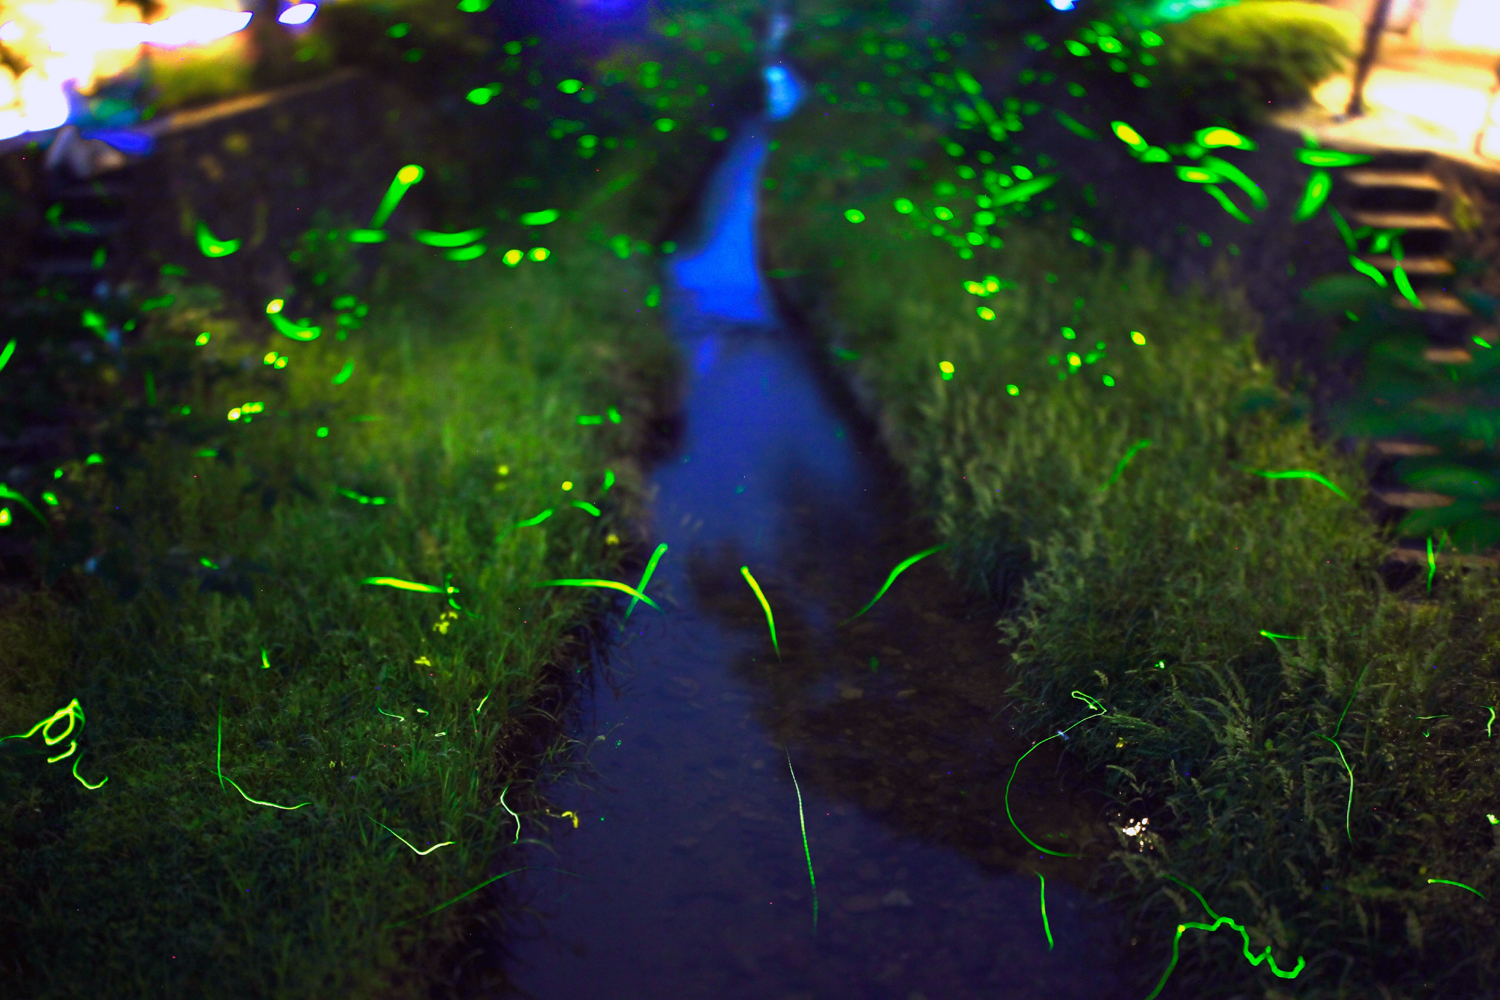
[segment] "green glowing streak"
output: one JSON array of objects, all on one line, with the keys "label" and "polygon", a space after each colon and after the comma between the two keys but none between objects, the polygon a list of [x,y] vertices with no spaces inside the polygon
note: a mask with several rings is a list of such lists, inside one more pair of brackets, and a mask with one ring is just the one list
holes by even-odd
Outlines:
[{"label": "green glowing streak", "polygon": [[1207,184],[1202,189],[1214,198],[1227,213],[1236,219],[1247,224],[1251,222],[1250,218],[1240,209],[1233,202],[1217,185]]},{"label": "green glowing streak", "polygon": [[1433,580],[1435,575],[1436,564],[1431,535],[1426,539],[1426,554],[1428,565],[1427,592],[1431,592]]},{"label": "green glowing streak", "polygon": [[411,186],[421,180],[424,172],[420,166],[408,165],[398,171],[375,213],[370,224],[372,229],[380,229],[391,215]]},{"label": "green glowing streak", "polygon": [[474,242],[482,237],[486,231],[483,227],[454,233],[446,233],[424,230],[418,230],[413,233],[413,238],[422,244],[433,247],[446,248],[462,247]]},{"label": "green glowing streak", "polygon": [[615,476],[612,470],[606,469],[604,477],[604,483],[602,488],[602,492],[607,492],[613,485],[615,481]]},{"label": "green glowing streak", "polygon": [[637,598],[660,611],[660,606],[647,596],[629,585],[613,581],[594,579],[559,579],[546,581],[533,585],[538,587],[547,586],[563,586],[598,587],[618,590]]},{"label": "green glowing streak", "polygon": [[1310,176],[1295,216],[1296,222],[1303,222],[1310,218],[1326,203],[1332,188],[1331,176],[1326,170],[1316,169]]},{"label": "green glowing streak", "polygon": [[1490,717],[1487,726],[1487,738],[1492,738],[1492,728],[1496,718],[1496,709],[1492,706],[1482,706],[1487,708],[1490,713]]},{"label": "green glowing streak", "polygon": [[993,197],[994,206],[1000,206],[1020,201],[1024,201],[1054,185],[1059,178],[1055,175],[1047,175],[1014,186]]},{"label": "green glowing streak", "polygon": [[1272,479],[1310,479],[1322,484],[1342,498],[1348,500],[1348,496],[1338,487],[1320,474],[1306,470],[1269,471],[1265,470],[1247,470],[1256,475]]},{"label": "green glowing streak", "polygon": [[96,790],[104,785],[109,780],[108,776],[104,777],[101,781],[95,784],[90,784],[78,774],[78,764],[81,759],[81,754],[75,761],[72,770],[73,775],[86,788],[90,790]]},{"label": "green glowing streak", "polygon": [[311,803],[305,802],[289,807],[261,800],[254,799],[248,796],[232,778],[223,778],[232,786],[249,802],[260,805],[287,811],[293,811]]},{"label": "green glowing streak", "polygon": [[356,229],[350,231],[347,235],[348,240],[354,243],[371,244],[384,242],[387,237],[383,231],[376,229]]},{"label": "green glowing streak", "polygon": [[1370,278],[1381,288],[1388,287],[1388,280],[1380,271],[1369,264],[1351,255],[1350,264],[1356,271]]},{"label": "green glowing streak", "polygon": [[1094,140],[1098,139],[1098,133],[1059,110],[1055,110],[1056,119],[1071,132],[1085,139]]},{"label": "green glowing streak", "polygon": [[[661,557],[668,551],[667,543],[660,543],[655,549],[649,559],[637,588],[643,595]],[[633,598],[625,614],[627,620],[637,601]]]},{"label": "green glowing streak", "polygon": [[1402,296],[1417,309],[1421,310],[1427,308],[1415,292],[1403,267],[1398,264],[1394,267],[1393,276],[1395,285]]},{"label": "green glowing streak", "polygon": [[572,505],[596,517],[601,516],[601,511],[594,505],[590,503],[582,501],[574,501]]},{"label": "green glowing streak", "polygon": [[1179,924],[1174,938],[1171,962],[1155,988],[1145,1000],[1153,1000],[1160,993],[1179,960],[1180,937],[1189,928],[1213,932],[1223,925],[1227,924],[1242,935],[1244,957],[1255,967],[1269,961],[1270,971],[1279,978],[1295,979],[1305,967],[1305,959],[1300,955],[1295,966],[1290,972],[1281,970],[1273,957],[1269,945],[1261,956],[1254,956],[1250,950],[1249,936],[1247,930],[1231,918],[1218,916],[1194,888],[1172,878],[1176,882],[1193,893],[1215,921],[1212,925],[1192,922]]},{"label": "green glowing streak", "polygon": [[264,647],[261,649],[262,669],[270,669],[267,651]]},{"label": "green glowing streak", "polygon": [[1301,636],[1285,635],[1271,633],[1265,630],[1260,630],[1259,634],[1273,641],[1280,639],[1301,640],[1305,638]]},{"label": "green glowing streak", "polygon": [[1054,940],[1050,930],[1050,926],[1046,910],[1045,899],[1045,880],[1040,872],[1036,872],[1040,881],[1040,906],[1044,929],[1048,942],[1049,950],[1053,950]]},{"label": "green glowing streak", "polygon": [[360,581],[365,585],[372,585],[387,586],[398,589],[427,593],[446,593],[446,588],[387,577],[371,577]]},{"label": "green glowing streak", "polygon": [[1264,210],[1268,203],[1266,195],[1258,185],[1236,166],[1217,157],[1207,156],[1200,162],[1206,167],[1214,171],[1234,184],[1247,194],[1257,209]]},{"label": "green glowing streak", "polygon": [[1346,245],[1346,249],[1352,254],[1357,248],[1357,242],[1349,225],[1336,210],[1329,208],[1328,212]]},{"label": "green glowing streak", "polygon": [[[522,871],[531,870],[546,870],[563,871],[559,869],[536,868],[532,866],[528,866],[511,870],[490,878],[459,895],[416,917],[398,923],[385,925],[383,929],[394,929],[427,917],[463,899],[496,881]],[[564,870],[564,874],[573,874]]]},{"label": "green glowing streak", "polygon": [[1359,688],[1363,678],[1370,665],[1366,664],[1358,678],[1349,698],[1346,703],[1337,723],[1335,729],[1334,738],[1337,738],[1343,721],[1352,702]]},{"label": "green glowing streak", "polygon": [[1129,448],[1117,465],[1112,476],[1104,485],[1100,487],[1101,492],[1107,490],[1109,486],[1118,480],[1129,462],[1137,452],[1153,444],[1149,439],[1141,439]]},{"label": "green glowing streak", "polygon": [[487,252],[487,246],[483,244],[476,244],[467,248],[449,250],[444,253],[445,259],[456,261],[467,261],[476,259]]},{"label": "green glowing streak", "polygon": [[[35,725],[26,733],[0,738],[0,742],[6,739],[28,739],[40,729],[47,745],[54,745],[69,736],[73,730],[75,721],[81,725],[87,723],[78,700],[74,698],[69,704]],[[50,733],[51,726],[65,718],[69,721],[67,727],[61,734],[54,737]]]},{"label": "green glowing streak", "polygon": [[514,527],[524,527],[537,525],[544,521],[553,514],[553,509],[548,509],[532,518],[518,522]]},{"label": "green glowing streak", "polygon": [[425,850],[418,850],[408,841],[407,841],[393,830],[371,817],[372,821],[386,830],[411,849],[419,856],[424,856],[441,847],[451,845],[456,842],[443,842],[435,845]]},{"label": "green glowing streak", "polygon": [[3,370],[11,358],[16,348],[16,340],[12,339],[6,345],[2,352],[0,350],[0,370]]},{"label": "green glowing streak", "polygon": [[1009,822],[1019,835],[1032,847],[1046,854],[1059,857],[1077,857],[1078,855],[1055,851],[1041,846],[1030,839],[1015,821],[1009,803],[1009,792],[1020,765],[1029,755],[1046,742],[1060,737],[1085,722],[1106,714],[1107,710],[1095,699],[1077,690],[1071,692],[1072,697],[1083,701],[1092,709],[1096,710],[1094,714],[1079,720],[1060,732],[1054,734],[1035,744],[1018,758],[1006,783],[1003,799]]},{"label": "green glowing streak", "polygon": [[1450,715],[1444,714],[1439,715],[1423,716],[1414,717],[1418,720],[1427,720],[1451,717]]},{"label": "green glowing streak", "polygon": [[342,385],[351,377],[354,367],[354,361],[348,360],[338,373],[334,375],[331,379],[332,384],[338,385]]},{"label": "green glowing streak", "polygon": [[1430,879],[1427,880],[1428,884],[1446,884],[1456,886],[1467,890],[1485,900],[1484,895],[1471,887],[1462,883],[1444,879]]},{"label": "green glowing streak", "polygon": [[302,326],[291,322],[283,317],[278,313],[269,313],[268,318],[278,331],[289,338],[301,342],[307,342],[317,339],[321,333],[321,328],[317,326]]},{"label": "green glowing streak", "polygon": [[377,712],[388,717],[394,718],[401,722],[405,721],[404,717],[394,714],[386,712],[377,706]]},{"label": "green glowing streak", "polygon": [[1256,145],[1253,141],[1242,135],[1229,129],[1220,127],[1212,127],[1198,130],[1194,137],[1196,143],[1206,148],[1219,148],[1223,147],[1236,148],[1251,151],[1256,150]]},{"label": "green glowing streak", "polygon": [[742,566],[742,575],[755,593],[766,614],[771,637],[774,649],[779,661],[779,645],[777,641],[772,610],[762,590],[746,566]]},{"label": "green glowing streak", "polygon": [[1340,759],[1348,773],[1350,783],[1348,801],[1346,808],[1346,834],[1352,847],[1352,833],[1350,829],[1350,816],[1352,812],[1352,801],[1354,793],[1354,777],[1352,769],[1348,764],[1340,746],[1332,739],[1321,734],[1314,734],[1323,739],[1335,747]]},{"label": "green glowing streak", "polygon": [[249,802],[286,811],[293,811],[311,803],[305,802],[290,807],[251,798],[234,781],[223,774],[222,769],[222,710],[218,717],[218,743],[216,751],[216,769],[221,785],[221,790],[226,781],[232,786]]},{"label": "green glowing streak", "polygon": [[576,418],[579,425],[590,426],[602,425],[604,418],[602,415],[580,415]]},{"label": "green glowing streak", "polygon": [[521,224],[527,226],[537,226],[550,224],[559,218],[559,211],[555,209],[549,209],[522,214],[519,218]]},{"label": "green glowing streak", "polygon": [[918,553],[902,561],[891,571],[884,584],[872,599],[854,615],[839,624],[845,624],[862,615],[872,607],[889,588],[900,574],[916,562],[945,548],[946,542]]},{"label": "green glowing streak", "polygon": [[1317,149],[1302,149],[1297,152],[1297,159],[1305,165],[1317,167],[1341,167],[1357,165],[1369,162],[1373,159],[1370,155],[1345,153],[1340,151]]},{"label": "green glowing streak", "polygon": [[196,229],[196,239],[200,250],[204,256],[215,258],[227,256],[236,252],[241,247],[241,241],[237,240],[220,241],[216,239],[203,221],[199,219]]},{"label": "green glowing streak", "polygon": [[504,797],[508,789],[508,784],[502,791],[500,798],[500,803],[505,810],[516,820],[516,835],[513,844],[518,843],[521,831],[521,818],[504,802]]},{"label": "green glowing streak", "polygon": [[799,818],[813,897],[813,921],[814,931],[816,931],[818,906],[814,873],[810,855],[810,849],[807,838],[802,798],[800,794],[800,787],[795,776],[789,753],[784,747],[798,801],[799,813]]},{"label": "green glowing streak", "polygon": [[4,483],[0,483],[0,498],[15,499],[24,505],[38,520],[45,527],[50,531],[51,526],[33,505],[23,495],[8,488]]},{"label": "green glowing streak", "polygon": [[54,763],[66,758],[76,752],[77,744],[77,740],[71,740],[70,745],[68,750],[55,756],[47,758],[47,763]]}]

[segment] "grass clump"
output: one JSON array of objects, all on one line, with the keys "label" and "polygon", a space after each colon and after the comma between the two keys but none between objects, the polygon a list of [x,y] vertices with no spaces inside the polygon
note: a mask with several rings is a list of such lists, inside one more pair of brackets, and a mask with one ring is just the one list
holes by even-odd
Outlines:
[{"label": "grass clump", "polygon": [[[1357,499],[1364,476],[1359,462],[1321,442],[1254,352],[1255,318],[1236,300],[1171,290],[1146,256],[1082,245],[1083,226],[1036,210],[991,224],[1004,246],[958,246],[913,219],[974,196],[934,150],[921,151],[927,133],[873,117],[822,115],[787,125],[770,163],[765,229],[770,266],[791,277],[785,290],[821,328],[926,504],[958,573],[974,587],[1010,602],[1000,632],[1010,650],[1018,721],[1044,735],[1088,714],[1069,692],[1097,697],[1109,713],[1069,734],[1111,796],[1104,813],[1120,845],[1101,871],[1114,895],[1135,905],[1135,937],[1161,961],[1144,992],[1166,966],[1176,925],[1208,917],[1174,878],[1197,888],[1216,911],[1246,926],[1254,955],[1269,949],[1282,971],[1307,962],[1294,980],[1245,962],[1238,935],[1188,933],[1169,989],[1190,996],[1354,996],[1485,995],[1496,983],[1495,917],[1478,895],[1433,879],[1457,881],[1489,897],[1500,891],[1500,828],[1488,818],[1500,796],[1489,710],[1500,699],[1494,578],[1444,567],[1392,594],[1378,573],[1387,544],[1358,505],[1312,479],[1271,479],[1256,472],[1315,471]],[[848,149],[887,168],[849,170]],[[856,225],[836,218],[848,207],[863,213]]]},{"label": "grass clump", "polygon": [[[512,269],[490,258],[459,266],[423,249],[392,248],[361,330],[300,344],[219,314],[209,291],[180,288],[177,304],[154,315],[146,344],[213,354],[190,385],[158,384],[159,402],[185,429],[150,441],[120,462],[70,463],[53,483],[54,586],[33,597],[6,602],[0,632],[27,637],[0,653],[0,732],[18,735],[76,697],[87,715],[77,738],[81,777],[105,786],[88,791],[38,735],[0,745],[5,974],[19,996],[425,994],[435,956],[462,940],[473,911],[459,905],[397,928],[487,878],[502,844],[536,833],[537,798],[517,769],[546,743],[527,736],[528,716],[565,691],[579,630],[601,602],[591,591],[536,587],[543,579],[616,575],[629,537],[631,461],[672,377],[669,347],[649,313],[637,312],[648,269],[555,233],[552,258]],[[457,590],[450,596],[361,584],[382,575]],[[582,427],[576,417],[613,408],[621,422]],[[54,547],[88,536],[74,567]],[[250,797],[298,809],[254,805],[218,779],[222,771]],[[384,828],[422,848],[454,842],[420,857]],[[548,508],[555,514],[535,527],[513,527]],[[107,511],[84,527],[68,523],[92,510]],[[193,337],[212,321],[213,335],[199,348]]]}]

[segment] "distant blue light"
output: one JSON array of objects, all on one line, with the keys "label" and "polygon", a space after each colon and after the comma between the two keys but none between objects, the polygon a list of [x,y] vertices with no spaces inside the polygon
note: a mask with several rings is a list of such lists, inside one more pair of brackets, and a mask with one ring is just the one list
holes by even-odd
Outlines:
[{"label": "distant blue light", "polygon": [[1048,0],[1053,8],[1060,11],[1069,11],[1074,9],[1076,0]]},{"label": "distant blue light", "polygon": [[764,68],[764,75],[768,90],[768,117],[774,121],[784,120],[792,114],[800,103],[802,98],[802,87],[787,69],[779,65],[771,65]]}]

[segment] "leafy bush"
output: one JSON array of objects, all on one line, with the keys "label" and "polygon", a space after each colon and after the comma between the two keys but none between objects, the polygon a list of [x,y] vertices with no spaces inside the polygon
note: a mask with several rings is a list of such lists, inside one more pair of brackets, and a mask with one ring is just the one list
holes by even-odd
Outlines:
[{"label": "leafy bush", "polygon": [[1198,14],[1178,23],[1161,25],[1158,30],[1163,40],[1154,98],[1164,110],[1181,109],[1194,127],[1217,120],[1225,124],[1250,124],[1264,117],[1275,106],[1304,101],[1318,83],[1345,69],[1357,50],[1359,22],[1350,14],[1298,0],[1249,0]]}]

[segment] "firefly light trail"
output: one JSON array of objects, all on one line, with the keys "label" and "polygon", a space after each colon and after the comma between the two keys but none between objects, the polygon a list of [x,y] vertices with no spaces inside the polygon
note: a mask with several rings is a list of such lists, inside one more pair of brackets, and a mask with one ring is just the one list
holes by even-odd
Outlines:
[{"label": "firefly light trail", "polygon": [[[643,596],[649,582],[660,559],[668,550],[667,543],[660,543],[656,548],[649,559],[637,588]],[[632,598],[631,602],[626,611],[625,618],[629,617],[639,598]]]},{"label": "firefly light trail", "polygon": [[289,807],[266,801],[253,799],[231,778],[224,775],[222,771],[222,710],[218,717],[218,741],[216,751],[216,768],[221,785],[221,790],[226,781],[249,802],[286,811],[293,811],[311,803],[305,802]]},{"label": "firefly light trail", "polygon": [[1339,744],[1332,739],[1321,734],[1315,734],[1335,747],[1341,762],[1346,769],[1349,779],[1349,787],[1348,802],[1346,806],[1346,834],[1352,847],[1352,833],[1350,829],[1350,818],[1352,811],[1352,802],[1354,791],[1354,777],[1353,772],[1347,761]]},{"label": "firefly light trail", "polygon": [[1040,905],[1041,913],[1044,929],[1048,942],[1049,951],[1053,949],[1054,941],[1047,915],[1045,901],[1045,879],[1040,872],[1036,872],[1040,881]]},{"label": "firefly light trail", "polygon": [[756,595],[766,614],[773,647],[779,660],[779,650],[772,611],[768,602],[760,587],[746,566],[742,566],[741,573]]},{"label": "firefly light trail", "polygon": [[1037,844],[1024,833],[1014,819],[1009,803],[1009,791],[1020,764],[1036,749],[1048,741],[1061,737],[1082,723],[1106,714],[1107,710],[1095,699],[1079,691],[1071,691],[1071,696],[1084,702],[1096,713],[1077,721],[1065,729],[1054,734],[1035,744],[1018,758],[1006,783],[1003,800],[1009,821],[1018,834],[1032,847],[1046,854],[1059,857],[1076,857],[1077,855],[1054,851]]},{"label": "firefly light trail", "polygon": [[410,842],[406,840],[390,828],[372,818],[372,823],[373,821],[414,851],[418,856],[425,856],[435,850],[443,846],[448,846],[456,842],[443,842],[435,845],[425,850],[418,850]]},{"label": "firefly light trail", "polygon": [[521,822],[520,817],[504,802],[504,797],[508,789],[508,784],[502,791],[500,797],[500,803],[505,810],[516,820],[516,835],[513,843],[518,843],[521,831]]},{"label": "firefly light trail", "polygon": [[800,790],[791,761],[789,753],[784,747],[798,801],[799,813],[799,818],[813,899],[813,920],[814,932],[817,925],[818,903],[816,892],[815,878],[810,856],[810,848],[808,844],[803,806]]},{"label": "firefly light trail", "polygon": [[[839,624],[844,624],[861,616],[871,608],[889,588],[902,572],[920,560],[947,547],[945,543],[918,553],[900,562],[890,573],[884,584],[872,599],[854,615]],[[770,612],[767,607],[768,617]]]},{"label": "firefly light trail", "polygon": [[1120,460],[1109,480],[1100,488],[1101,492],[1108,489],[1108,487],[1118,480],[1129,462],[1137,452],[1153,444],[1149,439],[1141,439],[1131,446]]},{"label": "firefly light trail", "polygon": [[554,586],[600,587],[618,590],[632,596],[654,608],[661,610],[659,606],[650,598],[636,589],[625,584],[614,581],[595,579],[559,579],[546,581],[533,585],[539,587]]},{"label": "firefly light trail", "polygon": [[1171,962],[1155,988],[1145,1000],[1153,1000],[1160,993],[1179,960],[1180,939],[1183,933],[1190,928],[1212,932],[1226,924],[1241,934],[1245,958],[1254,966],[1269,962],[1270,971],[1276,976],[1283,979],[1295,979],[1305,967],[1305,959],[1300,955],[1294,968],[1289,971],[1282,971],[1272,956],[1270,946],[1259,956],[1251,955],[1249,937],[1245,928],[1232,919],[1217,915],[1197,890],[1176,878],[1168,878],[1192,892],[1214,920],[1213,925],[1191,922],[1179,924],[1174,938]]},{"label": "firefly light trail", "polygon": [[1312,471],[1302,470],[1268,471],[1264,470],[1247,470],[1256,475],[1271,479],[1308,479],[1313,480],[1323,485],[1345,500],[1350,498],[1338,487],[1320,474]]},{"label": "firefly light trail", "polygon": [[1480,897],[1482,900],[1486,898],[1483,894],[1469,886],[1458,882],[1444,879],[1436,879],[1428,878],[1428,884],[1446,884],[1456,886],[1464,889]]},{"label": "firefly light trail", "polygon": [[446,593],[445,588],[388,577],[371,577],[363,580],[361,584],[370,585],[388,586],[393,588],[411,591],[429,593]]},{"label": "firefly light trail", "polygon": [[371,229],[380,229],[394,211],[410,187],[421,180],[425,172],[419,165],[408,165],[401,168],[397,173],[371,221]]}]

